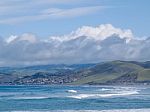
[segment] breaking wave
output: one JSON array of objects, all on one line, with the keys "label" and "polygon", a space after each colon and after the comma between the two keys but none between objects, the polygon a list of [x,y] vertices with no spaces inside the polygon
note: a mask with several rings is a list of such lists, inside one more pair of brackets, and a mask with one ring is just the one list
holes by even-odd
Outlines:
[{"label": "breaking wave", "polygon": [[133,88],[124,88],[120,87],[122,88],[116,88],[112,89],[102,88],[101,91],[107,91],[107,93],[101,93],[89,94],[85,94],[87,93],[80,94],[69,96],[67,97],[79,99],[89,98],[93,98],[104,97],[102,98],[107,97],[113,97],[126,96],[130,95],[139,94],[139,92],[140,90]]},{"label": "breaking wave", "polygon": [[13,97],[12,99],[24,100],[25,99],[29,100],[40,99],[46,99],[50,97],[39,96],[33,97],[35,96],[29,97],[31,96],[27,97],[26,96],[24,97]]}]

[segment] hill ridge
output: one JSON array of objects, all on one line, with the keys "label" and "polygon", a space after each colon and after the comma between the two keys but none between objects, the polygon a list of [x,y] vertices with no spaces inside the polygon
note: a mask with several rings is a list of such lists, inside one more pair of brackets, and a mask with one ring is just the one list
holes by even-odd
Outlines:
[{"label": "hill ridge", "polygon": [[29,85],[38,84],[42,85],[46,84],[66,84],[73,85],[94,84],[103,84],[107,85],[114,84],[121,84],[119,85],[128,84],[132,85],[137,84],[150,84],[150,61],[144,62],[128,61],[114,60],[116,61],[103,62],[95,64],[85,64],[67,65],[69,66],[64,65],[58,66],[60,65],[50,66],[43,66],[29,67],[13,69],[14,68],[6,69],[7,70],[0,69],[0,84],[16,85],[17,84]]}]

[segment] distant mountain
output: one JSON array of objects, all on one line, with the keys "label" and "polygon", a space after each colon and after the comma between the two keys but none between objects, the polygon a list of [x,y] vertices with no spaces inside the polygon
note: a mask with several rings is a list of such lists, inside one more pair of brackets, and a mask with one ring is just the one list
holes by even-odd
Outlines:
[{"label": "distant mountain", "polygon": [[134,85],[139,84],[141,85],[150,84],[150,61],[145,62],[127,61],[112,61],[110,62],[104,62],[96,64],[85,64],[65,65],[64,64],[58,65],[46,65],[42,66],[42,65],[38,66],[34,66],[19,68],[10,68],[4,69],[0,68],[0,84],[26,84],[30,85],[37,84],[59,84],[80,85],[86,84],[95,85]]}]

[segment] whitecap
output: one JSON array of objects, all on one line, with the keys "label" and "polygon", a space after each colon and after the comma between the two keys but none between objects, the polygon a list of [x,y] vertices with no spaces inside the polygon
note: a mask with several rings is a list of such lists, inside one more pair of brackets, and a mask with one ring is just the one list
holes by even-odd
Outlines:
[{"label": "whitecap", "polygon": [[77,93],[77,91],[75,90],[69,90],[66,92],[73,93]]},{"label": "whitecap", "polygon": [[16,99],[20,100],[25,99],[31,100],[38,99],[46,99],[50,97],[40,96],[31,96],[33,97],[27,96],[22,96],[18,97],[14,97],[10,99]]},{"label": "whitecap", "polygon": [[101,91],[109,91],[113,89],[103,88],[102,87]]},{"label": "whitecap", "polygon": [[109,93],[101,94],[79,94],[71,96],[69,96],[67,97],[78,99],[92,98],[106,97],[113,97],[126,96],[131,95],[138,94],[138,91],[121,91],[117,93],[111,93],[107,94]]},{"label": "whitecap", "polygon": [[94,94],[78,94],[80,95],[69,96],[67,96],[71,98],[80,99],[87,98],[95,96]]}]

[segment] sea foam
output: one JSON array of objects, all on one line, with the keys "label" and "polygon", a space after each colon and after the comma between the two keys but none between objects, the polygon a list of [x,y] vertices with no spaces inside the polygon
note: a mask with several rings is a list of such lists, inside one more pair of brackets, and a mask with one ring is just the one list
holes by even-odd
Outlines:
[{"label": "sea foam", "polygon": [[75,90],[69,90],[66,92],[73,93],[77,93],[77,91]]},{"label": "sea foam", "polygon": [[107,93],[99,93],[101,94],[97,93],[89,94],[84,93],[70,96],[67,97],[78,99],[91,98],[95,98],[104,97],[102,98],[107,97],[105,98],[112,97],[127,96],[130,95],[139,94],[139,90],[130,88],[121,88],[109,89],[105,88],[107,89],[103,88],[102,87],[102,91],[107,91]]}]

